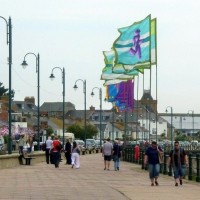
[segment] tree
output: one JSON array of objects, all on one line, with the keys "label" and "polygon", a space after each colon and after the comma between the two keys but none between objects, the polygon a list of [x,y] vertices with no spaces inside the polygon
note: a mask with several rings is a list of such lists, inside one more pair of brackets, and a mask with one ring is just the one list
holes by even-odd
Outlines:
[{"label": "tree", "polygon": [[[74,124],[70,126],[67,129],[68,132],[74,133],[75,137],[76,138],[80,138],[78,139],[84,140],[85,138],[85,127],[83,127],[77,124]],[[92,138],[97,135],[98,132],[96,127],[94,125],[90,124],[89,124],[87,125],[86,126],[86,138]]]},{"label": "tree", "polygon": [[[7,91],[10,89],[7,89],[3,86],[1,85],[4,83],[0,82],[0,97],[5,96],[9,96],[9,92]],[[11,98],[13,99],[14,98],[14,94],[15,94],[14,90],[11,90]]]}]

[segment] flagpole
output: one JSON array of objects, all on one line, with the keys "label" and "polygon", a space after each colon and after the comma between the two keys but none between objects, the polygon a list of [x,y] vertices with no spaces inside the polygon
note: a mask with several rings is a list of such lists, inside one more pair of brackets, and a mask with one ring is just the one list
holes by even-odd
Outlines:
[{"label": "flagpole", "polygon": [[[157,127],[158,115],[157,104],[158,100],[157,97],[158,99],[157,92],[157,33],[156,31],[155,38],[155,51],[156,65],[156,143],[158,139]],[[157,29],[157,21],[155,18],[155,32]]]}]

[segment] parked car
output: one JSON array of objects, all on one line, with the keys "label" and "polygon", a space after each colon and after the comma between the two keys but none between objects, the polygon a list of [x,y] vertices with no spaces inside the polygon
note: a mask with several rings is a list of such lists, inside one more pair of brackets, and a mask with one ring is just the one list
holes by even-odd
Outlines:
[{"label": "parked car", "polygon": [[101,142],[102,142],[100,147],[100,141],[101,140],[95,140],[97,150],[98,149],[100,149],[103,145],[103,139]]},{"label": "parked car", "polygon": [[88,150],[92,150],[96,149],[96,144],[94,139],[86,139],[86,147]]}]

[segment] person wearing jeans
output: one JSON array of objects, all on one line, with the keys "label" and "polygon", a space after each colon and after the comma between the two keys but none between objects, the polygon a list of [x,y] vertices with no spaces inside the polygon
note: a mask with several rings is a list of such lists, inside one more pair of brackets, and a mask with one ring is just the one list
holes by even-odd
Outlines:
[{"label": "person wearing jeans", "polygon": [[119,144],[118,140],[115,140],[115,142],[113,148],[113,156],[114,166],[114,170],[117,171],[119,170],[120,161],[121,153],[122,149],[121,151],[121,146]]},{"label": "person wearing jeans", "polygon": [[181,186],[183,183],[183,178],[185,175],[186,167],[188,164],[188,158],[186,153],[184,149],[180,147],[180,145],[178,141],[175,141],[174,145],[174,149],[170,152],[168,160],[168,167],[172,167],[173,169],[174,174],[175,186],[178,186],[178,182],[179,182]]},{"label": "person wearing jeans", "polygon": [[148,163],[149,177],[151,181],[151,186],[154,186],[154,183],[157,187],[159,185],[158,180],[159,175],[160,171],[159,155],[163,154],[163,152],[161,148],[156,145],[158,144],[154,141],[153,141],[150,147],[148,147],[145,153],[144,161],[144,165],[147,165]]}]

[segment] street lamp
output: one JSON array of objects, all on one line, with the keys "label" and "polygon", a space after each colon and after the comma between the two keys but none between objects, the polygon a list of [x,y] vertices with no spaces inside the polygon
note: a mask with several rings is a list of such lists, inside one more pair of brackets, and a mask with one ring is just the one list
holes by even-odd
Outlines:
[{"label": "street lamp", "polygon": [[37,98],[38,102],[37,111],[37,126],[38,130],[37,137],[38,139],[37,144],[38,152],[40,149],[40,57],[39,52],[37,55],[31,52],[30,52],[26,54],[25,53],[24,59],[21,65],[25,69],[28,65],[25,59],[27,57],[25,56],[31,55],[35,56],[36,60],[36,65],[37,81]]},{"label": "street lamp", "polygon": [[166,109],[166,114],[168,112],[168,108],[172,109],[171,110],[171,127],[170,131],[171,143],[171,147],[172,149],[173,141],[173,135],[172,130],[173,132],[173,126],[172,128],[173,124],[173,108],[170,106],[169,105]]},{"label": "street lamp", "polygon": [[192,137],[193,135],[193,141],[194,139],[194,110],[188,110],[188,115],[189,115],[191,111],[192,115],[191,114],[192,118],[192,126],[193,132]]},{"label": "street lamp", "polygon": [[64,145],[64,131],[65,133],[64,126],[65,112],[65,70],[64,66],[62,70],[60,67],[54,67],[52,70],[51,74],[49,78],[52,80],[54,80],[55,77],[53,73],[54,69],[58,69],[61,70],[62,76],[63,91],[63,94],[62,92],[63,96],[63,147]]},{"label": "street lamp", "polygon": [[[118,133],[114,134],[114,125],[115,121],[114,123],[115,118],[114,120],[115,116],[115,104],[116,103],[112,102],[112,110],[111,108],[112,114],[112,121],[110,119],[110,122],[112,122],[112,138],[113,142],[115,137],[118,138]],[[106,96],[104,99],[104,102],[108,102],[108,100]]]},{"label": "street lamp", "polygon": [[77,88],[78,90],[78,87],[76,83],[79,81],[82,81],[83,85],[84,100],[84,119],[85,117],[84,124],[84,131],[85,131],[84,135],[85,143],[85,148],[86,146],[86,80],[78,79],[75,81],[75,84],[73,88],[76,90]]},{"label": "street lamp", "polygon": [[11,135],[12,137],[11,130],[11,122],[12,120],[11,111],[12,113],[11,108],[12,99],[11,90],[11,79],[12,75],[11,77],[12,69],[11,71],[12,65],[12,29],[11,18],[10,16],[8,22],[4,17],[0,16],[0,18],[4,20],[6,22],[7,32],[7,45],[9,45],[9,56],[8,60],[9,64],[9,111],[8,109],[9,115],[9,120],[8,118],[9,124],[9,130],[8,147],[8,153],[11,154],[12,154],[12,142]]},{"label": "street lamp", "polygon": [[100,148],[102,145],[102,89],[97,87],[95,87],[92,89],[91,96],[94,96],[94,92],[93,91],[94,89],[98,89],[99,91],[100,106]]}]

